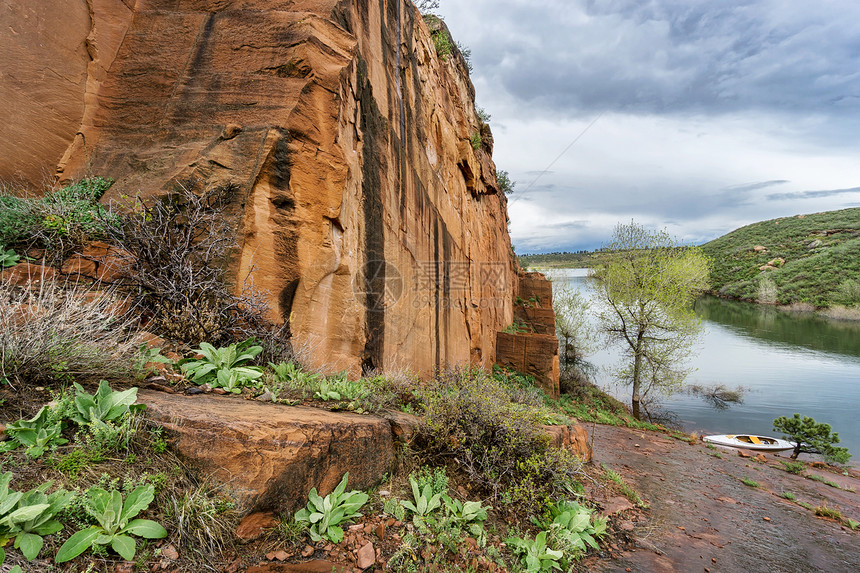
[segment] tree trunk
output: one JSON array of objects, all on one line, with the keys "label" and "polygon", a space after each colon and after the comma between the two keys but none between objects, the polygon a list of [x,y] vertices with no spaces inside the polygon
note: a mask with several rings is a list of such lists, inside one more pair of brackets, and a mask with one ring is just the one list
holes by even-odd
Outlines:
[{"label": "tree trunk", "polygon": [[640,420],[640,383],[641,363],[642,357],[641,353],[642,339],[644,333],[640,330],[637,337],[637,343],[635,349],[633,376],[632,409],[633,416],[636,420]]}]

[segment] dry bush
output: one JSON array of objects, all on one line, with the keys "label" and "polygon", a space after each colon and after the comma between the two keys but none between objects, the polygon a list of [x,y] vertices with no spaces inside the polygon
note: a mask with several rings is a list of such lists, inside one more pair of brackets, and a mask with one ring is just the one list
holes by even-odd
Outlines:
[{"label": "dry bush", "polygon": [[535,512],[548,500],[570,493],[581,473],[582,463],[566,450],[551,447],[549,437],[541,426],[550,422],[550,411],[543,407],[543,396],[533,387],[509,383],[480,369],[462,370],[443,372],[426,387],[418,390],[419,400],[426,416],[429,433],[419,450],[442,463],[456,462],[457,467],[467,475],[472,483],[481,487],[494,499],[502,500],[507,509]]},{"label": "dry bush", "polygon": [[[197,192],[193,181],[177,186],[175,192],[149,205],[138,202],[138,207],[113,234],[113,238],[132,256],[129,284],[132,298],[143,315],[147,328],[164,337],[192,344],[205,341],[216,345],[224,345],[253,336],[264,339],[273,329],[264,317],[268,309],[263,296],[248,284],[243,285],[238,295],[228,280],[227,266],[235,245],[235,228],[226,212],[231,198],[237,191],[236,186],[228,185]],[[276,333],[270,337],[273,344],[279,339]]]},{"label": "dry bush", "polygon": [[100,379],[116,380],[130,375],[136,348],[129,338],[130,320],[121,312],[124,305],[114,291],[89,292],[85,286],[56,280],[43,280],[40,284],[29,287],[16,287],[8,281],[0,282],[0,380],[5,379],[14,385],[60,381]]}]

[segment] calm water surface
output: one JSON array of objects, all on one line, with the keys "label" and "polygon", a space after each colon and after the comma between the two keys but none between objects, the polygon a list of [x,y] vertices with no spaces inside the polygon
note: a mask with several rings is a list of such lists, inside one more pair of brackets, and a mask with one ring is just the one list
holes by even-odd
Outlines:
[{"label": "calm water surface", "polygon": [[[752,433],[773,435],[772,422],[777,416],[799,413],[830,424],[839,434],[842,446],[848,447],[853,456],[852,465],[860,465],[860,323],[826,321],[809,314],[788,313],[757,305],[706,297],[697,302],[696,311],[704,320],[705,332],[698,354],[691,363],[696,370],[687,379],[688,384],[739,386],[747,387],[743,403],[734,405],[725,410],[717,410],[697,396],[679,394],[664,401],[666,408],[676,414],[685,430],[702,434],[721,433]],[[620,359],[620,352],[609,349],[600,351],[589,357],[600,369],[597,382],[607,391],[629,403],[629,387],[617,385],[606,369]],[[557,286],[567,284],[589,295],[584,269],[553,270],[550,275]]]}]

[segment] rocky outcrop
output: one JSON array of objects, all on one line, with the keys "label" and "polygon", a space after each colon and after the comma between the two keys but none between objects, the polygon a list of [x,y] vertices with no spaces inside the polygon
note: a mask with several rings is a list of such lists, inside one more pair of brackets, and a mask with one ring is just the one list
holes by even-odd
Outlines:
[{"label": "rocky outcrop", "polygon": [[[46,163],[56,163],[61,181],[97,173],[117,180],[104,200],[121,203],[136,194],[147,200],[192,177],[203,185],[231,185],[237,190],[227,216],[234,220],[239,248],[233,264],[237,285],[249,281],[268,294],[273,319],[288,323],[294,345],[312,365],[358,374],[368,370],[407,368],[426,374],[450,364],[490,365],[495,357],[496,333],[512,322],[516,266],[506,228],[506,199],[499,191],[492,159],[492,134],[475,113],[474,92],[460,52],[438,57],[427,25],[409,0],[356,1],[342,0],[45,0],[36,7],[2,4],[12,26],[0,33],[0,61],[20,53],[22,63],[3,62],[0,68],[61,78],[2,82],[6,112],[6,131],[2,178],[17,175],[35,182]],[[23,145],[24,138],[39,142],[34,148]]]},{"label": "rocky outcrop", "polygon": [[519,274],[516,292],[514,315],[519,332],[501,332],[497,333],[496,352],[497,363],[534,377],[537,384],[551,397],[558,398],[560,392],[559,383],[559,343],[555,333],[555,320],[552,304],[552,284],[543,274],[533,272]]}]

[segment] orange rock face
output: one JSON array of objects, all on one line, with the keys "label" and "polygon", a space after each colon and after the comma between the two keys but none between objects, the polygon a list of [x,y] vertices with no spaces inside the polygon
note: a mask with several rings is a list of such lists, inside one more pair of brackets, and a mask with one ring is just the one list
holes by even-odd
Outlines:
[{"label": "orange rock face", "polygon": [[[495,358],[496,332],[512,323],[516,265],[507,231],[506,199],[499,190],[492,155],[492,133],[475,114],[474,91],[459,51],[440,59],[426,24],[409,0],[360,1],[356,0],[44,0],[48,14],[74,13],[62,21],[63,40],[32,56],[68,78],[46,101],[27,99],[27,88],[13,89],[23,125],[13,131],[28,135],[39,129],[50,129],[54,137],[38,148],[6,170],[37,181],[36,164],[55,162],[61,181],[96,173],[117,180],[104,200],[119,201],[138,195],[145,199],[168,192],[172,186],[192,176],[206,185],[235,184],[236,196],[225,217],[235,221],[238,249],[232,265],[238,284],[249,282],[268,294],[273,320],[288,323],[294,349],[311,365],[358,373],[405,368],[425,374],[452,364],[491,365]],[[18,35],[2,30],[0,40],[21,51],[59,31],[35,22],[37,8],[20,8],[3,4]],[[62,99],[63,118],[48,118],[41,112]]]}]

